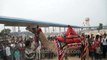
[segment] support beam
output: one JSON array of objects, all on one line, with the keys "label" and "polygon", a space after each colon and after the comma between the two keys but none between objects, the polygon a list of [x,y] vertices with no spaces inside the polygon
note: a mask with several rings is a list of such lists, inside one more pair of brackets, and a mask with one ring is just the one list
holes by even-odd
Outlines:
[{"label": "support beam", "polygon": [[18,32],[21,32],[20,29],[19,25],[18,28]]},{"label": "support beam", "polygon": [[61,31],[61,27],[59,27],[59,34]]}]

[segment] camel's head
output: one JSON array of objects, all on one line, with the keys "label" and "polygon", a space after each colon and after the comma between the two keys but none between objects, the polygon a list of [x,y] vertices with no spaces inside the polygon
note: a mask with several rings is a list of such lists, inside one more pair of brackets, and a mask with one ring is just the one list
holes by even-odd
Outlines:
[{"label": "camel's head", "polygon": [[25,29],[28,30],[33,33],[35,33],[33,34],[37,33],[41,32],[41,28],[38,27],[40,26],[29,26]]}]

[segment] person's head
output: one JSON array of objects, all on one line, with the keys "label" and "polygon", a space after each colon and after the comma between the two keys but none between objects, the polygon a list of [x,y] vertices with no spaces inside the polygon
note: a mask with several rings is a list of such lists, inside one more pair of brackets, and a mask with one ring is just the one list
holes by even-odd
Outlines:
[{"label": "person's head", "polygon": [[107,34],[105,32],[104,34],[104,38],[106,38]]},{"label": "person's head", "polygon": [[88,40],[90,37],[90,35],[87,35]]},{"label": "person's head", "polygon": [[6,46],[9,46],[9,43],[6,43]]},{"label": "person's head", "polygon": [[100,40],[102,37],[102,35],[100,35]]},{"label": "person's head", "polygon": [[96,35],[96,39],[98,40],[100,36],[98,35]]},{"label": "person's head", "polygon": [[83,34],[82,32],[82,36],[85,36],[84,32]]},{"label": "person's head", "polygon": [[28,40],[26,41],[25,42],[25,47],[30,47],[31,46],[31,42],[32,41]]}]

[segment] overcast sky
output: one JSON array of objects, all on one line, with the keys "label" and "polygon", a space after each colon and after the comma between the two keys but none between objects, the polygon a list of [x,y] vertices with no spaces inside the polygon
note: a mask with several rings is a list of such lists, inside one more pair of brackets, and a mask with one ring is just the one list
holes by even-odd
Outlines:
[{"label": "overcast sky", "polygon": [[90,24],[93,25],[98,25],[100,23],[104,23],[102,24],[107,25],[107,0],[0,0],[0,16],[4,16],[15,17],[22,18],[31,19],[43,21],[50,22],[56,23],[54,22],[68,24],[73,25],[77,25],[79,26],[82,25],[80,26],[84,25],[81,23],[86,19],[84,18],[89,17],[90,19]]}]

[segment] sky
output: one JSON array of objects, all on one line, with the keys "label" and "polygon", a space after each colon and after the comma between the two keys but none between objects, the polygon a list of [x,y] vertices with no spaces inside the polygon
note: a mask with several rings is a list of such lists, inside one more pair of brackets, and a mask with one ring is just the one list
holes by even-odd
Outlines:
[{"label": "sky", "polygon": [[[90,19],[90,25],[93,26],[98,25],[100,23],[104,23],[102,24],[107,25],[107,0],[0,0],[0,16],[15,17],[21,18],[30,19],[41,21],[50,22],[57,23],[68,24],[72,25],[83,26],[83,22],[85,21],[85,18],[89,17]],[[3,28],[3,25],[0,25],[0,28]]]}]

